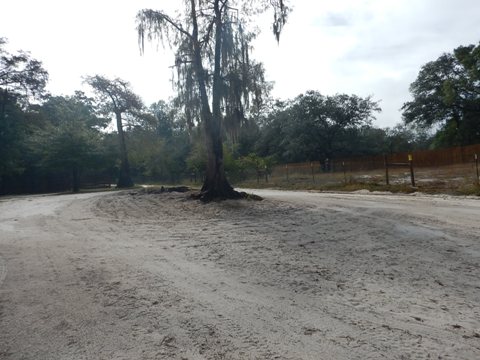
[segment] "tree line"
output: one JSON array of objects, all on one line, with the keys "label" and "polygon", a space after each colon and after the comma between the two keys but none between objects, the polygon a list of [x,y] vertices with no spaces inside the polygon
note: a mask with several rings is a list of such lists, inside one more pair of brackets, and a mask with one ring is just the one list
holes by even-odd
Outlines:
[{"label": "tree line", "polygon": [[[403,106],[403,122],[392,128],[379,128],[372,125],[375,116],[381,109],[375,99],[349,94],[324,95],[314,89],[289,100],[273,100],[269,94],[273,85],[266,80],[263,65],[250,58],[248,43],[254,35],[246,32],[232,9],[221,5],[227,2],[212,1],[211,13],[190,12],[187,23],[182,23],[160,12],[142,10],[138,15],[139,35],[142,40],[164,35],[163,30],[168,29],[171,42],[177,47],[177,95],[171,99],[146,106],[125,80],[108,78],[98,75],[84,77],[92,96],[80,91],[68,96],[51,95],[44,91],[49,77],[42,63],[23,51],[11,53],[5,49],[6,39],[0,39],[0,194],[73,190],[100,183],[129,187],[135,182],[177,182],[188,177],[203,182],[202,195],[207,198],[236,196],[228,181],[240,181],[249,170],[259,170],[277,163],[308,161],[323,161],[337,157],[371,155],[476,143],[480,142],[480,45],[460,46],[452,52],[424,65],[411,87],[412,99]],[[276,34],[277,40],[288,12],[283,3],[273,3],[276,13]]]}]

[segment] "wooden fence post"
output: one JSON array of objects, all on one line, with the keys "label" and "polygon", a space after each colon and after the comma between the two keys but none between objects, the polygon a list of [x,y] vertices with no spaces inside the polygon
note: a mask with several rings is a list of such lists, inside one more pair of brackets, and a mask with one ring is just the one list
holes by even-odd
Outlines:
[{"label": "wooden fence post", "polygon": [[413,157],[410,153],[408,156],[408,159],[410,167],[410,171],[411,181],[412,187],[415,187],[415,182],[413,166]]},{"label": "wooden fence post", "polygon": [[315,180],[314,171],[313,162],[311,162],[310,165],[311,168],[312,180],[315,185]]},{"label": "wooden fence post", "polygon": [[479,169],[478,160],[478,155],[476,152],[474,155],[476,171],[476,181],[477,185],[480,185]]},{"label": "wooden fence post", "polygon": [[342,165],[344,176],[344,182],[346,186],[347,183],[346,170],[345,163],[346,162],[342,161]]},{"label": "wooden fence post", "polygon": [[288,183],[289,180],[289,175],[288,168],[288,164],[285,165],[286,175],[286,179]]},{"label": "wooden fence post", "polygon": [[388,187],[389,183],[389,176],[388,163],[387,156],[388,155],[384,154],[384,162],[385,170],[386,184]]}]

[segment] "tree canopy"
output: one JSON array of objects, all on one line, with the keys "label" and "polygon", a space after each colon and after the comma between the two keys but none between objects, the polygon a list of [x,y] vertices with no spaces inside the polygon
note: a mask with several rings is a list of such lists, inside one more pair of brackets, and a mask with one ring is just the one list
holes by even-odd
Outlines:
[{"label": "tree canopy", "polygon": [[94,168],[102,165],[102,151],[99,129],[106,126],[105,120],[97,117],[91,104],[91,100],[82,93],[78,92],[74,96],[68,97],[58,96],[49,98],[38,110],[38,116],[44,119],[43,123],[35,133],[30,142],[38,156],[42,167],[57,172],[70,174],[72,191],[77,192],[80,188],[80,176],[82,171],[87,168]]},{"label": "tree canopy", "polygon": [[39,98],[45,94],[45,87],[48,80],[48,73],[43,67],[41,62],[31,57],[29,53],[22,51],[11,53],[4,48],[8,41],[4,38],[0,38],[0,192],[7,178],[23,172],[26,166],[25,162],[26,144],[30,130],[28,118],[25,110],[30,100],[34,97]]},{"label": "tree canopy", "polygon": [[460,46],[451,53],[444,54],[437,59],[426,64],[422,67],[416,79],[410,86],[413,100],[404,104],[402,108],[404,120],[407,124],[412,123],[425,127],[439,126],[441,130],[438,134],[437,139],[439,145],[465,145],[480,141],[480,81],[480,44],[476,45]]},{"label": "tree canopy", "polygon": [[0,89],[2,89],[5,97],[8,92],[22,97],[41,96],[44,92],[48,79],[48,73],[43,67],[41,62],[32,58],[28,52],[22,51],[12,54],[3,49],[7,42],[6,38],[0,38]]},{"label": "tree canopy", "polygon": [[309,91],[286,103],[278,103],[276,109],[270,116],[263,131],[264,136],[260,146],[266,146],[262,152],[267,153],[275,151],[277,156],[288,161],[319,160],[330,158],[336,154],[344,152],[350,147],[345,143],[349,141],[350,130],[357,130],[362,127],[371,125],[371,121],[374,117],[374,112],[380,111],[379,105],[369,97],[362,98],[355,95],[339,94],[331,96],[325,96],[316,91]]}]

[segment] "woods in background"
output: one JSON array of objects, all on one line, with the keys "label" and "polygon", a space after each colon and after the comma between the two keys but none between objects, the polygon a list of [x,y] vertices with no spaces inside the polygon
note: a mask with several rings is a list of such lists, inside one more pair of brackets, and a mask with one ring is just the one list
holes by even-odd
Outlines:
[{"label": "woods in background", "polygon": [[[96,91],[96,97],[78,91],[69,96],[50,95],[44,90],[49,76],[42,64],[25,52],[10,53],[5,50],[6,39],[0,40],[0,194],[78,190],[82,187],[97,184],[116,184],[123,178],[126,186],[131,185],[125,177],[127,171],[131,182],[177,182],[186,178],[196,178],[200,182],[205,175],[208,160],[199,112],[189,105],[189,98],[183,93],[168,101],[160,101],[147,107],[124,80],[92,76],[86,80]],[[372,122],[380,107],[372,97],[363,98],[353,94],[323,95],[317,91],[309,91],[289,100],[274,100],[269,96],[270,84],[264,80],[262,64],[254,63],[262,98],[250,97],[254,102],[233,123],[233,108],[220,108],[223,166],[230,181],[240,180],[245,169],[259,169],[278,163],[325,160],[349,156],[372,155],[480,143],[480,45],[458,48],[423,67],[411,88],[413,100],[403,106],[404,121],[393,127],[384,129],[373,126]],[[108,84],[118,84],[117,95],[125,95],[122,103],[115,103],[108,91]],[[110,125],[116,120],[116,130]]]}]

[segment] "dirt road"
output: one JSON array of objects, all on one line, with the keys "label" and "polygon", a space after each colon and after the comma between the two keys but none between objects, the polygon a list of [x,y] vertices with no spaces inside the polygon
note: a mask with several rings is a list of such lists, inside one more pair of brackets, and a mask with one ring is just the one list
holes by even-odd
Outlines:
[{"label": "dirt road", "polygon": [[364,359],[480,359],[480,199],[404,195],[340,194],[267,191],[255,191],[266,198],[263,202],[229,201],[205,205],[185,198],[184,194],[151,194],[140,191],[116,193],[0,198],[0,359]]}]

